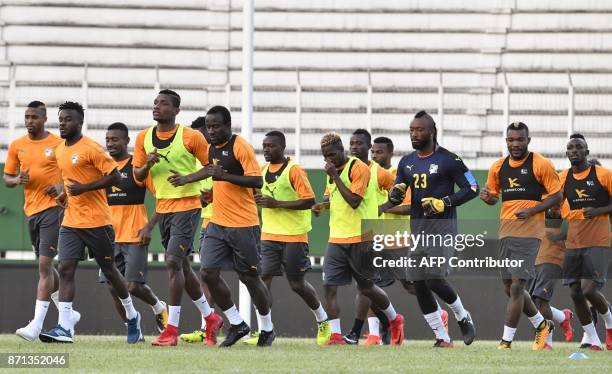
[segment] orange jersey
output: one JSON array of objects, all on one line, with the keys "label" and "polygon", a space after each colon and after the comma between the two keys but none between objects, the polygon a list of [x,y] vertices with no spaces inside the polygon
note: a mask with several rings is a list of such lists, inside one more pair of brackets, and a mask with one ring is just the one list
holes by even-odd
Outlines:
[{"label": "orange jersey", "polygon": [[[306,171],[300,165],[294,165],[290,170],[289,179],[292,186],[297,193],[300,199],[310,199],[316,197],[308,179]],[[261,240],[284,242],[299,242],[308,243],[308,235],[307,233],[296,235],[285,235],[273,234],[262,232]],[[275,174],[283,165],[282,163],[280,164],[270,164],[268,171]],[[261,170],[263,173],[265,166]]]},{"label": "orange jersey", "polygon": [[[525,220],[518,220],[515,214],[522,209],[531,208],[539,204],[542,201],[516,199],[517,200],[502,201],[500,216],[500,224],[499,237],[502,238],[507,236],[520,237],[529,237],[541,239],[544,232],[544,211],[532,216]],[[539,154],[531,151],[533,165],[525,165],[530,158],[529,154],[524,160],[513,160],[508,157],[508,164],[510,168],[519,169],[521,174],[527,177],[533,177],[537,183],[542,186],[542,200],[545,196],[559,192],[561,188],[561,183],[552,163]],[[506,158],[501,158],[494,163],[490,169],[488,174],[486,186],[492,194],[498,198],[501,194],[501,179],[500,172]],[[508,178],[502,182],[518,189],[526,187],[517,183],[517,178]],[[530,186],[526,189],[529,194]]]},{"label": "orange jersey", "polygon": [[[115,243],[139,243],[138,231],[144,227],[148,221],[148,216],[145,204],[132,204],[130,205],[110,205],[111,218],[114,231],[115,231]],[[144,183],[136,181],[132,174],[127,178],[132,178],[136,185],[146,187],[150,192],[154,193],[154,187],[150,176],[148,176]],[[130,159],[128,159],[117,162],[119,170],[123,169]]]},{"label": "orange jersey", "polygon": [[[257,207],[255,202],[252,188],[243,187],[224,181],[213,180],[213,210],[211,222],[224,227],[242,227],[259,226],[259,221]],[[237,169],[235,170],[229,170],[224,166],[227,172],[239,175],[240,171],[245,176],[261,176],[260,168],[253,148],[243,137],[234,134],[229,141],[223,144],[215,146],[210,152],[214,162],[220,165],[226,163]],[[212,155],[218,153],[218,157]]]},{"label": "orange jersey", "polygon": [[[378,167],[377,178],[378,186],[383,190],[390,191],[394,184],[395,176],[388,170],[381,167]],[[370,161],[370,163],[376,162],[374,161]]]},{"label": "orange jersey", "polygon": [[[364,198],[370,179],[370,170],[367,164],[360,162],[354,162],[350,172],[351,185],[349,189],[353,193],[358,195]],[[328,241],[331,243],[342,244],[350,244],[362,242],[363,240],[361,235],[353,237],[345,238],[334,238],[330,237]],[[346,163],[336,170],[339,175],[347,164]],[[325,196],[329,196],[329,192],[326,187]],[[326,178],[330,178],[328,175]]]},{"label": "orange jersey", "polygon": [[[74,144],[68,147],[64,142],[60,143],[56,149],[55,157],[63,179],[65,188],[72,184],[71,179],[83,184],[92,183],[113,172],[117,167],[116,163],[104,150],[99,144],[89,137],[83,136]],[[77,196],[67,195],[67,204],[62,225],[67,227],[78,228],[91,228],[112,225],[111,217],[105,190],[100,189],[83,193]]]},{"label": "orange jersey", "polygon": [[62,141],[62,139],[49,132],[46,138],[39,140],[33,140],[27,135],[21,137],[12,142],[9,146],[4,171],[5,174],[16,175],[27,170],[31,181],[24,185],[24,194],[25,198],[24,211],[27,217],[35,214],[57,205],[54,198],[50,197],[46,192],[48,186],[61,182],[61,175],[56,162],[53,156],[56,148]]},{"label": "orange jersey", "polygon": [[[201,132],[192,129],[188,127],[184,127],[183,132],[183,142],[186,150],[191,153],[199,160],[202,165],[208,165],[208,151],[209,145]],[[201,204],[198,196],[191,196],[187,197],[174,199],[156,199],[156,213],[169,213],[186,211],[194,209],[201,209]],[[145,137],[148,130],[147,128],[138,134],[136,140],[134,148],[133,163],[135,168],[140,168],[146,164],[147,156],[144,146]],[[173,130],[165,132],[155,130],[158,138],[162,140],[170,139],[176,132],[178,128],[178,124]]]},{"label": "orange jersey", "polygon": [[[557,241],[553,241],[549,239],[547,235],[543,235],[541,243],[540,248],[537,255],[535,265],[538,265],[546,263],[554,264],[562,267],[564,262],[565,254],[565,246],[563,240]],[[557,234],[560,232],[560,228],[550,228],[546,227],[546,233],[551,232],[549,233]]]},{"label": "orange jersey", "polygon": [[[571,169],[567,169],[560,173],[560,178],[564,188],[564,201],[562,207],[562,211],[563,219],[568,222],[568,230],[566,242],[566,248],[575,249],[593,247],[610,247],[610,219],[608,214],[602,214],[590,219],[585,219],[582,208],[572,209],[568,200],[574,197],[580,201],[595,198],[590,187],[599,185],[607,194],[607,202],[602,202],[607,206],[609,203],[609,199],[612,194],[612,172],[605,168],[598,166],[593,166],[593,171],[596,175],[596,181],[591,179],[592,171],[591,167],[579,173],[572,173],[573,179],[579,182],[586,181],[584,189],[576,188],[576,186],[570,187],[568,184],[568,174]],[[566,196],[569,194],[578,196]]]}]

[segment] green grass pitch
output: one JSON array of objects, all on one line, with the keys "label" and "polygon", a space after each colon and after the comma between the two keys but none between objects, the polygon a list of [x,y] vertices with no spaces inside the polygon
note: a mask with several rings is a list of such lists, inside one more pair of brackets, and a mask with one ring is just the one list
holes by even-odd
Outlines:
[{"label": "green grass pitch", "polygon": [[[316,346],[313,339],[300,339],[278,338],[271,348],[260,348],[238,344],[230,349],[211,348],[198,344],[179,343],[178,347],[154,347],[149,344],[153,336],[146,336],[146,343],[128,346],[123,336],[77,336],[75,344],[44,344],[40,342],[28,343],[13,335],[0,335],[0,352],[69,353],[69,369],[44,369],[39,372],[98,372],[139,373],[237,372],[312,373],[316,372],[349,373],[363,372],[410,373],[478,373],[602,373],[609,372],[612,367],[612,351],[595,352],[585,351],[589,359],[573,361],[567,357],[577,350],[578,343],[555,343],[554,351],[532,352],[529,342],[515,342],[512,351],[500,351],[496,349],[497,341],[478,341],[467,347],[458,341],[454,349],[431,349],[432,341],[405,341],[402,347],[329,346],[325,347]],[[19,372],[28,372],[27,368]]]}]

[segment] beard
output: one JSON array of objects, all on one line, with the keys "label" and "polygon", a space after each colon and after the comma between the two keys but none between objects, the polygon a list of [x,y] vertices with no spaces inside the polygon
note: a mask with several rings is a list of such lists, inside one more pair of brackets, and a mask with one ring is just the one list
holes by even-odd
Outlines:
[{"label": "beard", "polygon": [[432,140],[430,139],[426,139],[428,140],[412,141],[411,142],[413,149],[418,150],[422,150],[428,147],[432,144]]}]

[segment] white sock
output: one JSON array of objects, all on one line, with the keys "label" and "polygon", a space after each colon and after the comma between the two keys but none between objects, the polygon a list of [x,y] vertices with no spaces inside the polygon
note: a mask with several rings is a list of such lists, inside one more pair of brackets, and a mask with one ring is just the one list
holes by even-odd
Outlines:
[{"label": "white sock", "polygon": [[180,319],[180,314],[181,306],[176,306],[170,305],[168,306],[169,312],[168,325],[171,325],[177,328],[178,328]]},{"label": "white sock", "polygon": [[553,331],[551,331],[548,336],[547,339],[546,345],[547,344],[552,347],[553,339]]},{"label": "white sock", "polygon": [[449,307],[453,312],[457,321],[461,321],[465,318],[467,317],[467,312],[463,306],[461,300],[458,295],[456,301],[451,304],[447,304]]},{"label": "white sock", "polygon": [[333,334],[336,333],[341,334],[341,325],[340,320],[341,319],[338,318],[330,320],[331,333]]},{"label": "white sock", "polygon": [[380,322],[378,318],[376,317],[368,317],[369,335],[378,336],[380,335]]},{"label": "white sock", "polygon": [[436,339],[441,339],[446,342],[450,342],[450,338],[444,327],[443,322],[441,318],[440,310],[436,310],[435,312],[424,315],[425,319],[434,332]]},{"label": "white sock", "polygon": [[203,293],[200,299],[196,300],[192,300],[202,315],[206,317],[210,315],[212,311],[210,307],[204,294]]},{"label": "white sock", "polygon": [[595,327],[593,323],[591,322],[590,324],[583,326],[582,326],[588,338],[590,344],[595,345],[601,346],[601,342],[599,338]]},{"label": "white sock", "polygon": [[580,345],[585,344],[591,344],[591,343],[587,334],[585,333],[587,332],[583,332],[583,336],[582,337]]},{"label": "white sock", "polygon": [[161,303],[159,299],[158,298],[156,302],[153,306],[152,304],[151,307],[153,311],[154,314],[157,315],[163,312],[165,308],[163,304]]},{"label": "white sock", "polygon": [[40,328],[42,328],[50,303],[49,301],[36,300],[34,318],[32,322],[33,322]]},{"label": "white sock", "polygon": [[64,329],[69,330],[73,329],[74,325],[72,315],[73,312],[72,307],[72,302],[59,302],[59,325],[63,327]]},{"label": "white sock", "polygon": [[327,320],[328,318],[328,316],[322,305],[321,303],[317,309],[313,309],[312,311],[315,317],[317,322],[321,322]]},{"label": "white sock", "polygon": [[512,328],[505,325],[504,324],[504,329],[502,338],[504,341],[511,342],[513,341],[517,328]]},{"label": "white sock", "polygon": [[607,313],[602,315],[602,317],[604,320],[606,329],[611,329],[612,327],[612,313],[609,308],[607,312]]},{"label": "white sock", "polygon": [[550,308],[552,312],[553,321],[558,324],[564,322],[566,317],[564,312],[558,309],[551,306]]},{"label": "white sock", "polygon": [[129,321],[130,320],[137,317],[137,313],[133,305],[131,296],[127,295],[129,296],[125,299],[121,299],[120,297],[120,300],[126,312],[126,317]]},{"label": "white sock", "polygon": [[58,310],[59,310],[59,290],[53,292],[50,296],[51,301],[52,301]]},{"label": "white sock", "polygon": [[544,318],[540,312],[537,312],[536,315],[532,316],[533,317],[528,317],[534,328],[536,328],[540,325],[543,320],[544,322]]},{"label": "white sock", "polygon": [[205,331],[206,327],[206,320],[204,316],[202,314],[201,317],[201,330]]},{"label": "white sock", "polygon": [[260,320],[261,324],[259,327],[260,332],[262,331],[269,332],[273,330],[273,325],[271,317],[271,309],[268,314],[264,315],[260,315]]},{"label": "white sock", "polygon": [[240,315],[238,310],[235,305],[231,305],[233,306],[226,310],[225,309],[224,313],[228,319],[231,325],[238,325],[244,322]]},{"label": "white sock", "polygon": [[257,324],[258,328],[258,332],[261,332],[262,321],[261,320],[261,314],[257,311],[259,310],[255,309]]},{"label": "white sock", "polygon": [[385,309],[383,311],[387,317],[389,321],[392,321],[396,319],[397,315],[397,314],[391,302],[390,302],[388,307]]}]

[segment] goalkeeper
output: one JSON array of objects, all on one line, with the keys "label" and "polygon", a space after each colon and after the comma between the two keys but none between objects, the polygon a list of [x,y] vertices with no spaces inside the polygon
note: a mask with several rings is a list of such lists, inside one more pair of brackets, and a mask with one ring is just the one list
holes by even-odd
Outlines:
[{"label": "goalkeeper", "polygon": [[[478,195],[478,186],[476,180],[460,158],[437,144],[435,121],[425,111],[418,112],[410,125],[410,134],[412,146],[416,151],[402,158],[399,163],[395,184],[389,195],[389,204],[397,205],[403,201],[406,186],[410,186],[412,201],[410,213],[411,217],[411,233],[444,235],[457,233],[457,220],[456,207],[465,203]],[[433,244],[412,248],[408,255],[416,260],[416,265],[421,264],[423,259],[434,257],[446,257],[447,263],[435,266],[416,266],[407,270],[407,281],[414,281],[414,288],[422,313],[437,337],[434,347],[449,348],[454,345],[445,329],[440,315],[441,310],[432,293],[437,294],[453,311],[462,333],[465,345],[471,344],[475,337],[475,329],[469,313],[463,306],[461,300],[456,292],[446,279],[449,273],[448,259],[454,255],[455,251],[454,247],[443,246],[437,236]],[[455,183],[460,189],[455,192]]]}]

